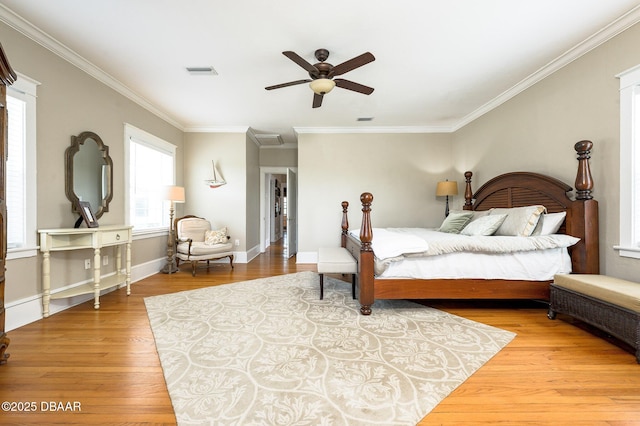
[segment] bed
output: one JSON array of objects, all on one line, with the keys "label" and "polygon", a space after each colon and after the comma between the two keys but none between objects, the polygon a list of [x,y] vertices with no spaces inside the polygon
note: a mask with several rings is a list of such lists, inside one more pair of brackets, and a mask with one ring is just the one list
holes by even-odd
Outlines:
[{"label": "bed", "polygon": [[[578,165],[573,199],[569,195],[573,187],[550,176],[528,172],[513,172],[500,175],[488,181],[474,193],[471,186],[472,172],[465,172],[465,201],[463,209],[475,212],[504,208],[511,208],[541,205],[546,208],[546,213],[566,213],[566,217],[556,233],[575,237],[577,242],[567,249],[571,273],[599,274],[598,202],[592,196],[593,183],[589,165],[590,152],[593,146],[592,141],[581,141],[573,145],[577,153]],[[373,248],[374,229],[371,222],[372,193],[364,192],[360,198],[362,205],[362,218],[359,235],[352,235],[349,230],[348,202],[342,202],[341,245],[349,251],[358,263],[356,292],[360,305],[360,313],[368,316],[376,299],[522,299],[549,300],[551,279],[511,279],[486,277],[482,278],[445,278],[381,277],[376,274],[376,255]]]}]

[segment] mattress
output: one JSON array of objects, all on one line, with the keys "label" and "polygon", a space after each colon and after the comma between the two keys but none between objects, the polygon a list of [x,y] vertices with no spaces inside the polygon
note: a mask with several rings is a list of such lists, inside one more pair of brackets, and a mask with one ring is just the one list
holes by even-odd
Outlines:
[{"label": "mattress", "polygon": [[552,280],[555,274],[564,274],[572,272],[571,259],[566,248],[550,249],[504,254],[470,253],[454,253],[425,257],[409,257],[387,263],[377,260],[375,266],[377,278],[411,278],[428,279],[441,278],[445,279],[468,278],[543,281]]}]

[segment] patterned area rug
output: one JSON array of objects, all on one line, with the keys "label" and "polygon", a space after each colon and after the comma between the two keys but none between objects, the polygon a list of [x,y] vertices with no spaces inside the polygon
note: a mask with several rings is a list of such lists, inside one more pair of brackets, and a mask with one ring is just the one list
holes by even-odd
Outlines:
[{"label": "patterned area rug", "polygon": [[360,316],[358,303],[351,298],[351,284],[325,276],[325,299],[319,301],[319,276],[312,271],[292,274],[146,298],[145,302],[169,392],[178,422],[184,425],[415,425],[444,398],[514,338],[515,334],[407,301],[376,301],[371,316]]}]

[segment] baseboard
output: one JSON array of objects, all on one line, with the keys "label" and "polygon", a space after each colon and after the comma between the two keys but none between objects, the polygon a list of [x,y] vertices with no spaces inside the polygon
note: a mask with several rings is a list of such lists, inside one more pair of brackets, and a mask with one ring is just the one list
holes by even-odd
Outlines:
[{"label": "baseboard", "polygon": [[[36,321],[43,319],[43,315],[42,292],[37,295],[33,296],[5,304],[5,330],[10,331]],[[131,284],[156,274],[163,269],[166,263],[166,259],[164,257],[133,266],[131,270]],[[52,315],[93,299],[93,295],[88,294],[68,298],[51,300],[49,308]],[[255,246],[248,252],[234,252],[234,263],[247,263],[260,254],[259,250],[259,246]],[[86,281],[69,285],[54,291],[60,291],[90,282]],[[107,290],[100,294],[106,294],[120,287],[115,287]],[[228,259],[222,259],[218,262],[228,262]]]},{"label": "baseboard", "polygon": [[[41,292],[37,295],[11,302],[5,304],[5,330],[10,331],[36,321],[43,319],[43,305],[42,301],[43,296]],[[132,284],[154,274],[158,273],[164,266],[166,260],[162,258],[132,267],[131,274],[131,280]],[[50,316],[72,307],[93,299],[93,295],[89,294],[61,299],[52,299],[49,306]],[[65,289],[72,288],[90,281],[71,284],[55,291],[61,291]],[[121,287],[114,287],[110,289],[104,290],[101,294],[106,294]]]},{"label": "baseboard", "polygon": [[[6,307],[5,326],[6,330],[10,331],[44,318],[43,313],[42,292],[36,296],[19,300],[14,302],[8,303]],[[51,299],[49,309],[50,316],[75,306],[93,299],[93,294],[87,294],[61,299]],[[115,287],[104,290],[101,295],[106,294],[119,288],[120,287]],[[61,290],[75,287],[86,283],[78,283],[64,287]]]},{"label": "baseboard", "polygon": [[132,267],[131,278],[132,283],[143,279],[156,274],[163,269],[167,262],[165,257],[157,259],[148,262],[136,265]]},{"label": "baseboard", "polygon": [[248,263],[255,258],[260,255],[260,249],[259,244],[258,244],[245,253],[245,258],[246,262],[238,262],[241,263]]},{"label": "baseboard", "polygon": [[10,331],[43,318],[43,313],[42,294],[5,304],[5,330]]}]

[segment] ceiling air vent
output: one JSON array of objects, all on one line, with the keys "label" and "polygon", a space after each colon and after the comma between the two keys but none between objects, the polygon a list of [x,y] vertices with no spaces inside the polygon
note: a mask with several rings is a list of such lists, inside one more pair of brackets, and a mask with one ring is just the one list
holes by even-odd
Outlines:
[{"label": "ceiling air vent", "polygon": [[192,75],[218,75],[217,71],[213,68],[213,67],[210,66],[206,67],[187,67],[186,70]]},{"label": "ceiling air vent", "polygon": [[282,145],[283,141],[280,134],[256,134],[254,135],[260,146],[273,146]]}]

